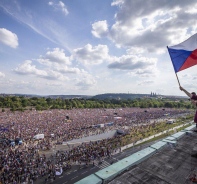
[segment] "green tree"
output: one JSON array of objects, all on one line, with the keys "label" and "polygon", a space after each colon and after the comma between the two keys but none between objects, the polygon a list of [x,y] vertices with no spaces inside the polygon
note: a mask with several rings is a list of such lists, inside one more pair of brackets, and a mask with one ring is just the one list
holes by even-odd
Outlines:
[{"label": "green tree", "polygon": [[42,110],[42,106],[38,104],[37,104],[35,108],[36,108],[37,112],[38,111]]}]

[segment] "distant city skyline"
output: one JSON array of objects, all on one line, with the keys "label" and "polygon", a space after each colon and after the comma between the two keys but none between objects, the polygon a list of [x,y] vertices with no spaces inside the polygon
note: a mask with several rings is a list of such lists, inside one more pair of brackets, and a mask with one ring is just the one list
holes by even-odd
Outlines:
[{"label": "distant city skyline", "polygon": [[[14,1],[0,0],[0,93],[15,94],[56,95],[94,95],[108,93],[128,93],[150,94],[151,90],[159,94],[166,95],[184,96],[183,92],[179,90],[179,86],[175,74],[170,57],[167,51],[167,46],[178,44],[197,32],[196,17],[197,19],[197,2],[193,0],[189,1],[179,0],[163,0],[159,1],[149,0],[145,1],[141,0],[136,1],[132,0],[71,0],[54,1],[46,0],[36,0],[32,1],[22,0],[12,0]],[[178,75],[181,85],[189,91],[196,91],[197,73],[197,66],[178,72]]]}]

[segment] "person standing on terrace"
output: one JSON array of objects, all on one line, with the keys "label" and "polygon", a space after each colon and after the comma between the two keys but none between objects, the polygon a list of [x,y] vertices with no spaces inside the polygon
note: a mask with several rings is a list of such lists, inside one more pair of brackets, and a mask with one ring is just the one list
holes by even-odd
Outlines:
[{"label": "person standing on terrace", "polygon": [[[190,93],[182,87],[180,85],[180,90],[184,92],[185,92],[185,93],[190,99],[192,104],[196,107],[197,107],[197,96],[195,92]],[[194,117],[194,123],[196,123],[196,130],[197,128],[197,109]],[[197,130],[196,131],[197,133]]]},{"label": "person standing on terrace", "polygon": [[[192,104],[196,107],[197,107],[197,96],[195,92],[190,93],[182,87],[180,85],[180,90],[184,92],[185,92],[185,93],[190,99]],[[194,123],[196,123],[196,130],[193,131],[196,132],[197,132],[197,109],[194,117]],[[193,153],[195,154],[191,154],[191,157],[193,157],[197,158],[197,153]]]},{"label": "person standing on terrace", "polygon": [[[180,90],[184,92],[185,92],[185,93],[190,99],[192,104],[196,106],[197,106],[197,96],[195,92],[190,93],[182,87],[180,85]],[[196,113],[194,117],[194,121],[196,124],[196,128],[197,126],[197,110]]]}]

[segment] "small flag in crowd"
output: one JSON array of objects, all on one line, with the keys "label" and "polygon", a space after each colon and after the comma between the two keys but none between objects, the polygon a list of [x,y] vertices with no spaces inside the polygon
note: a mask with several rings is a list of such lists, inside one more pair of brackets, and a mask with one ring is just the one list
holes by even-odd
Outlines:
[{"label": "small flag in crowd", "polygon": [[0,132],[10,131],[9,130],[8,128],[0,128]]}]

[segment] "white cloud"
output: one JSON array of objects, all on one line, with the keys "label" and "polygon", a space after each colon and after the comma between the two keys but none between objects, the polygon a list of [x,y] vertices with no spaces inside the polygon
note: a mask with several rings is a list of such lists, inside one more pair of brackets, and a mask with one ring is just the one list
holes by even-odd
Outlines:
[{"label": "white cloud", "polygon": [[67,77],[56,71],[52,70],[48,70],[47,72],[47,76],[42,76],[42,77],[47,79],[50,80],[58,80],[65,81],[69,80],[68,77]]},{"label": "white cloud", "polygon": [[33,85],[28,82],[21,80],[23,81],[18,81],[14,83],[14,87],[18,89],[27,89],[31,87],[29,86]]},{"label": "white cloud", "polygon": [[145,52],[145,49],[144,49],[140,47],[132,47],[126,50],[126,51],[128,55],[139,55],[140,53],[140,55]]},{"label": "white cloud", "polygon": [[[78,85],[76,86],[87,86],[82,88],[87,88],[91,86],[94,83],[89,74],[85,71],[76,67],[70,67],[71,63],[71,60],[72,56],[68,57],[65,54],[63,49],[55,48],[51,51],[47,51],[47,52],[44,56],[40,56],[39,60],[38,58],[33,60],[36,61],[41,65],[33,65],[31,60],[27,60],[14,69],[13,71],[18,74],[23,75],[31,75],[36,77],[43,78],[49,80],[58,80],[63,81],[74,80],[73,77],[77,80]],[[69,77],[68,79],[68,75],[70,75]],[[38,68],[43,68],[41,69]]]},{"label": "white cloud", "polygon": [[151,77],[156,77],[154,76],[158,75],[159,71],[158,70],[155,66],[150,66],[152,67],[148,67],[144,69],[137,69],[135,72],[136,75],[140,75],[140,77],[148,78]]},{"label": "white cloud", "polygon": [[9,46],[13,48],[17,48],[18,46],[18,38],[16,34],[4,28],[0,28],[0,42],[2,42],[4,44]]},{"label": "white cloud", "polygon": [[110,4],[113,6],[117,6],[123,4],[125,2],[122,0],[112,0],[114,1]]},{"label": "white cloud", "polygon": [[69,13],[69,12],[66,7],[64,3],[61,1],[60,1],[57,3],[49,2],[48,5],[50,6],[54,6],[52,7],[56,10],[58,10],[63,11],[61,12],[65,15],[68,15]]},{"label": "white cloud", "polygon": [[53,2],[48,2],[48,5],[52,6],[53,4]]},{"label": "white cloud", "polygon": [[62,85],[63,84],[59,83],[54,82],[56,83],[47,82],[46,85],[48,86],[61,87]]},{"label": "white cloud", "polygon": [[20,65],[15,69],[13,71],[19,74],[25,75],[29,75],[29,74],[33,75],[42,76],[42,77],[47,76],[47,75],[46,71],[37,69],[36,66],[31,64],[33,62],[29,60],[27,60],[22,64]]},{"label": "white cloud", "polygon": [[97,82],[96,81],[93,77],[89,76],[88,76],[86,77],[85,77],[79,80],[76,84],[76,86],[77,86],[82,90],[87,90],[94,86],[94,84],[95,86]]},{"label": "white cloud", "polygon": [[48,68],[61,73],[64,74],[74,74],[79,73],[82,71],[78,68],[74,67],[69,67],[65,64],[67,63],[60,63],[52,62],[50,59],[40,58],[35,61],[37,61],[42,65],[44,65],[48,67]]},{"label": "white cloud", "polygon": [[109,52],[107,45],[99,45],[94,47],[90,44],[88,44],[81,48],[75,49],[73,53],[73,57],[78,61],[86,65],[91,65],[100,64],[109,59],[108,51]]},{"label": "white cloud", "polygon": [[[140,0],[136,1],[126,0],[114,0],[111,5],[114,6],[118,6],[118,11],[115,15],[115,22],[112,26],[107,29],[108,34],[108,38],[116,44],[116,46],[128,48],[133,47],[137,47],[142,48],[150,52],[155,52],[159,54],[166,52],[166,46],[179,43],[190,36],[193,33],[197,31],[197,26],[196,21],[197,15],[197,11],[190,12],[191,7],[196,7],[197,5],[196,1],[192,0],[188,3],[182,1],[180,6],[180,1],[176,1],[176,0],[171,3],[166,3],[166,1],[162,1],[156,2],[153,0],[146,1]],[[107,35],[99,34],[96,28],[92,27],[92,31],[96,37],[102,37]],[[98,30],[100,28],[98,25]]]},{"label": "white cloud", "polygon": [[60,80],[64,81],[69,79],[60,73],[51,69],[47,69],[46,71],[44,70],[37,69],[35,65],[32,65],[32,61],[28,60],[27,60],[22,64],[20,65],[15,69],[13,71],[18,74],[23,75],[32,75],[37,77],[44,78],[50,80]]},{"label": "white cloud", "polygon": [[30,83],[30,82],[22,80],[21,83],[21,84],[26,85]]},{"label": "white cloud", "polygon": [[67,66],[63,66],[63,67],[60,66],[58,67],[53,68],[59,72],[66,74],[67,73],[72,73],[70,74],[74,73],[72,74],[77,74],[81,72],[81,70],[80,69],[75,67],[73,68],[68,68]]},{"label": "white cloud", "polygon": [[[35,32],[45,38],[49,41],[56,45],[60,45],[64,48],[68,49],[70,51],[70,47],[72,47],[70,42],[74,40],[72,36],[74,36],[68,32],[71,29],[67,29],[67,24],[62,23],[62,21],[66,21],[65,17],[50,11],[51,8],[53,8],[55,12],[58,11],[62,12],[61,11],[65,12],[66,10],[62,10],[61,6],[62,6],[61,2],[55,2],[50,1],[47,7],[44,5],[46,5],[44,1],[39,1],[38,6],[40,6],[40,9],[32,8],[30,4],[26,5],[25,7],[21,1],[14,1],[10,2],[4,1],[5,2],[0,1],[0,7],[10,16],[15,20],[27,26]],[[39,11],[44,8],[45,11]],[[36,42],[32,39],[32,43]],[[28,34],[23,34],[22,37],[26,35]]]},{"label": "white cloud", "polygon": [[5,74],[1,72],[0,73],[0,78],[4,78],[5,76]]},{"label": "white cloud", "polygon": [[97,83],[97,76],[92,76],[91,74],[84,70],[81,70],[81,71],[78,76],[75,80],[76,80],[75,87],[76,85],[78,89],[85,90],[92,89]]},{"label": "white cloud", "polygon": [[184,74],[180,76],[180,78],[187,79],[191,79],[192,75],[188,74]]},{"label": "white cloud", "polygon": [[185,12],[189,14],[196,14],[197,6],[197,4],[193,5],[192,8],[191,6],[189,10],[188,8]]},{"label": "white cloud", "polygon": [[148,86],[154,83],[154,81],[148,80],[144,80],[146,81],[142,81],[138,83],[139,86],[146,85],[144,86]]},{"label": "white cloud", "polygon": [[69,13],[65,5],[62,1],[59,1],[58,5],[61,9],[64,14],[67,15]]},{"label": "white cloud", "polygon": [[70,59],[71,58],[67,57],[66,56],[63,49],[58,48],[54,48],[53,51],[49,51],[47,52],[45,57],[44,58],[49,62],[53,63],[53,62],[57,63],[61,63],[66,65],[70,65],[71,64]]},{"label": "white cloud", "polygon": [[106,36],[107,36],[108,32],[108,28],[107,21],[105,20],[103,21],[99,21],[92,24],[92,33],[95,37],[100,38]]},{"label": "white cloud", "polygon": [[63,74],[76,74],[81,72],[81,69],[80,69],[76,67],[72,67],[70,66],[71,64],[72,56],[66,56],[63,49],[55,48],[51,51],[49,51],[44,55],[46,56],[40,56],[40,58],[35,60],[37,61],[42,65],[46,66],[51,70],[56,71]]},{"label": "white cloud", "polygon": [[9,87],[7,88],[14,86],[16,83],[16,81],[12,79],[3,79],[5,80],[0,80],[1,87],[1,91],[3,86],[6,88]]},{"label": "white cloud", "polygon": [[141,69],[142,70],[146,69],[150,67],[156,67],[157,59],[155,58],[151,58],[141,57],[134,55],[124,55],[117,59],[119,60],[108,65],[108,68],[112,69],[129,70],[137,70]]}]

